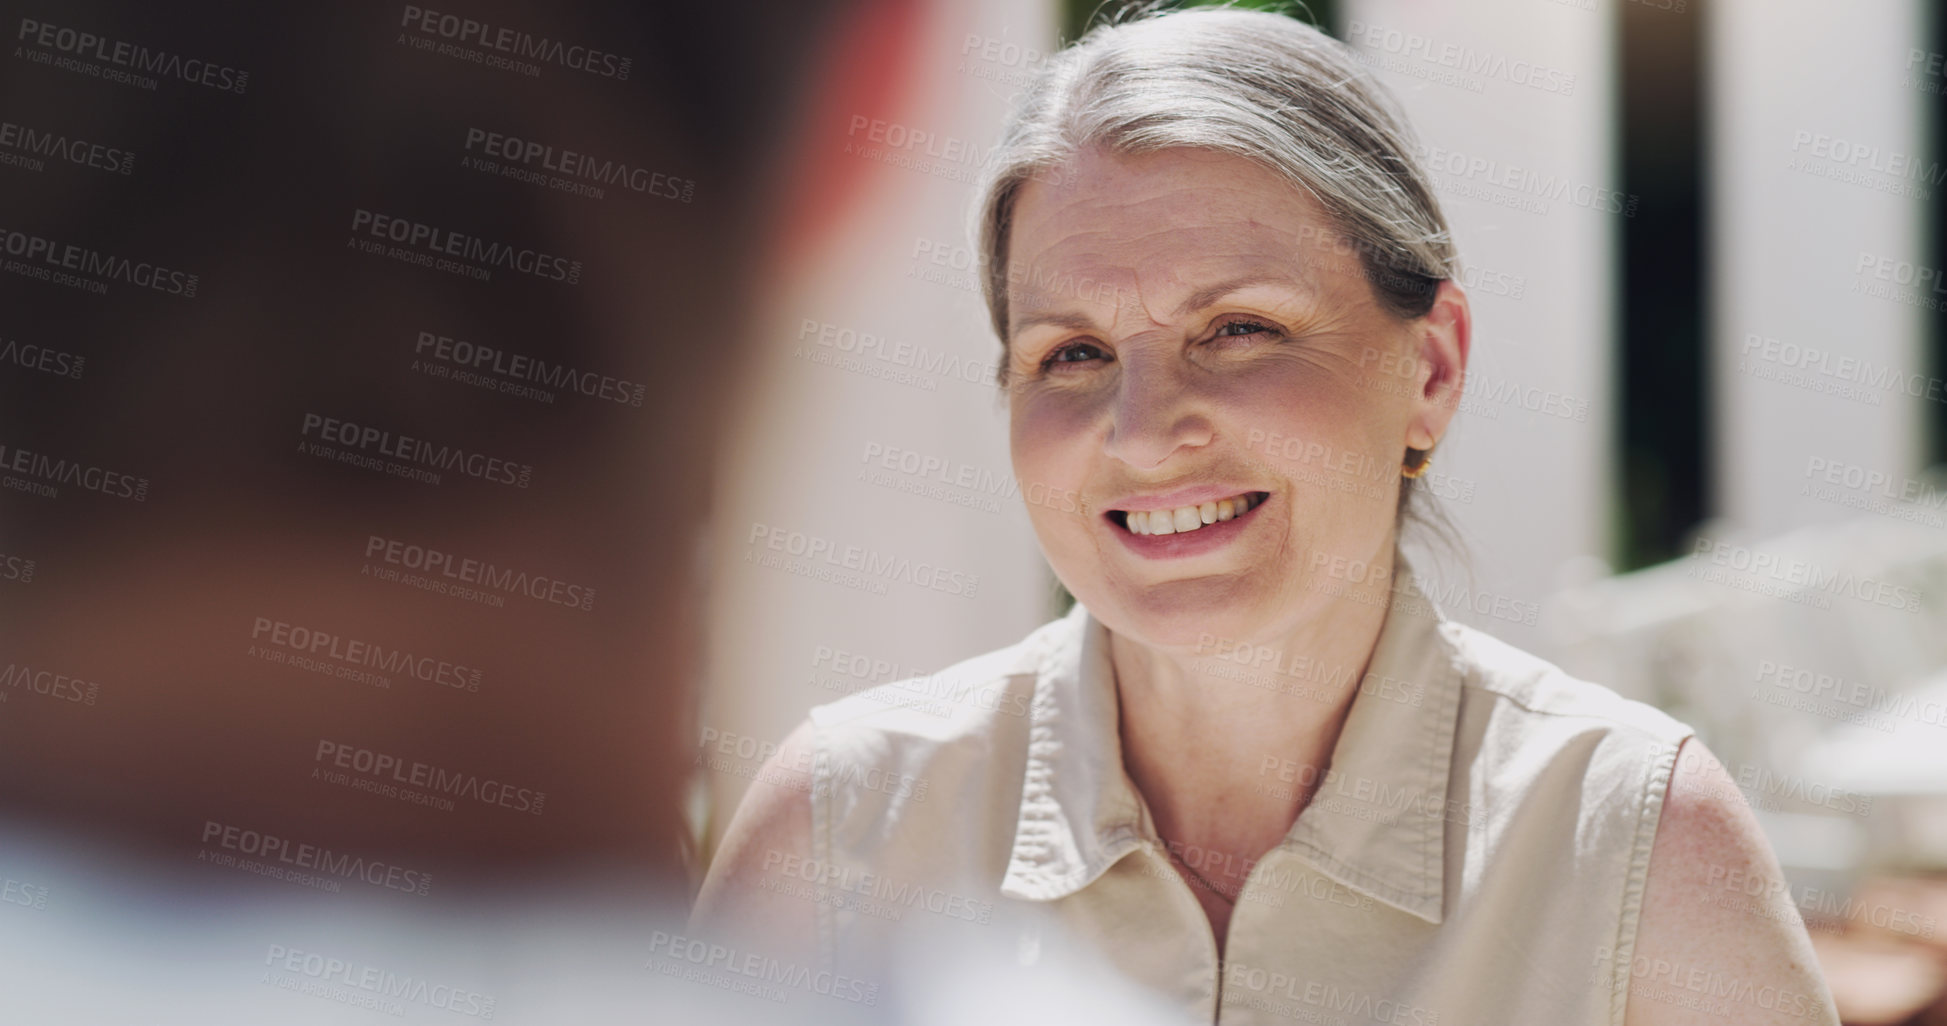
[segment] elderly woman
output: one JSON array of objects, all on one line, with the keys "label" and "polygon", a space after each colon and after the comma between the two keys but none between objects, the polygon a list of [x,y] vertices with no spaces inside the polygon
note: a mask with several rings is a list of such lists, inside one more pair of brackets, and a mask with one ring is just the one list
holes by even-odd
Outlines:
[{"label": "elderly woman", "polygon": [[896,703],[897,684],[819,707],[785,742],[734,818],[699,900],[698,919],[762,929],[767,942],[829,968],[861,971],[956,904],[982,923],[1034,904],[1120,972],[1195,1021],[1601,1024],[1837,1021],[1806,935],[1781,886],[1727,888],[1725,881],[1780,881],[1780,868],[1726,772],[1681,723],[1439,615],[1396,543],[1460,396],[1473,332],[1450,232],[1395,104],[1337,41],[1276,14],[1204,9],[1101,27],[1053,58],[1022,97],[991,163],[978,218],[986,296],[1003,351],[1014,467],[1040,546],[1077,605],[1016,644],[946,669],[925,690],[951,699],[946,717]]}]

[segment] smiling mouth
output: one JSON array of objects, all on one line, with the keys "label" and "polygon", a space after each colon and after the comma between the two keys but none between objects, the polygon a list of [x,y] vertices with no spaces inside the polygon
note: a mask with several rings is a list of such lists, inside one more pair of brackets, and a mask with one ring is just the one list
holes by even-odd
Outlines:
[{"label": "smiling mouth", "polygon": [[1205,526],[1238,518],[1260,505],[1269,497],[1269,492],[1255,491],[1212,502],[1166,510],[1111,510],[1104,515],[1123,530],[1139,535],[1162,535],[1194,532]]}]

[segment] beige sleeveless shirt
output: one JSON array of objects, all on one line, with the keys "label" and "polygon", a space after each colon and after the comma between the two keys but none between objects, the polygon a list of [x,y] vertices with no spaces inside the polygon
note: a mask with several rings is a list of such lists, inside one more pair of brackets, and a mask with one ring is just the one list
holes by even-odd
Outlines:
[{"label": "beige sleeveless shirt", "polygon": [[[813,858],[794,875],[818,884],[819,954],[829,969],[875,979],[930,932],[1004,944],[1029,965],[1044,942],[1082,946],[1185,1021],[1205,1023],[1621,1024],[1650,850],[1677,749],[1689,727],[1441,615],[1403,560],[1386,619],[1322,784],[1281,843],[1241,876],[1203,863],[1204,877],[1244,880],[1229,925],[1221,966],[1207,918],[1159,840],[1147,808],[1123,769],[1107,629],[1080,605],[1016,643],[927,677],[874,687],[814,709]],[[1299,701],[1321,699],[1330,681],[1252,652],[1232,673],[1238,686],[1275,687]],[[1309,781],[1294,765],[1267,758],[1263,786],[1297,788]]]}]

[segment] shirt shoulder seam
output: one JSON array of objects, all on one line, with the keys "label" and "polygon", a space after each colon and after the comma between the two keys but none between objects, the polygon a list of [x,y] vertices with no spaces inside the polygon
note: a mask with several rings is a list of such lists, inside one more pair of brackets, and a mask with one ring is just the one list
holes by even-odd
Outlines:
[{"label": "shirt shoulder seam", "polygon": [[[1572,718],[1594,720],[1620,728],[1624,728],[1653,741],[1669,740],[1664,733],[1645,724],[1611,712],[1593,709],[1576,710],[1539,708],[1510,693],[1475,679],[1476,674],[1468,673],[1463,678],[1463,688],[1483,692],[1534,715],[1568,719]],[[1610,691],[1621,702],[1631,702],[1668,719],[1677,727],[1678,741],[1695,732],[1686,725],[1654,707]],[[1584,684],[1593,684],[1568,675],[1565,671],[1556,668],[1541,676],[1558,675],[1562,678]]]},{"label": "shirt shoulder seam", "polygon": [[[1672,780],[1678,751],[1693,733],[1687,733],[1676,745],[1659,752],[1650,767],[1638,811],[1637,825],[1618,920],[1617,933],[1611,952],[1609,980],[1611,1012],[1611,1026],[1623,1026],[1629,994],[1628,981],[1631,977],[1643,899],[1646,892],[1648,867],[1667,792]],[[1618,979],[1624,984],[1617,988]]]},{"label": "shirt shoulder seam", "polygon": [[[834,700],[813,706],[810,712],[820,727],[827,728],[860,725],[871,727],[870,720],[883,715],[900,711],[901,707],[889,704],[881,706],[859,708],[843,712],[836,710],[837,706],[859,696],[895,689],[896,685],[921,678],[908,677],[895,681],[884,682],[860,689]],[[1034,669],[1021,669],[974,678],[969,682],[976,686],[1025,677],[1037,676]],[[969,715],[969,719],[983,711],[976,709]]]},{"label": "shirt shoulder seam", "polygon": [[[832,815],[829,758],[829,747],[826,743],[825,727],[812,717],[810,739],[813,751],[812,768],[812,781],[808,796],[812,813],[812,836],[813,856],[821,866],[830,866],[832,849],[831,826]],[[836,927],[831,903],[820,901],[815,903],[819,956],[825,970],[835,974],[838,970],[837,959]]]}]

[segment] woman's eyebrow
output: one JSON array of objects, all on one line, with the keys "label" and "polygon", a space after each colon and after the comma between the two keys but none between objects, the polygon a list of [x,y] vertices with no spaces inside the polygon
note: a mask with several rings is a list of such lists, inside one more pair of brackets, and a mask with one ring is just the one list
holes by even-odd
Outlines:
[{"label": "woman's eyebrow", "polygon": [[1314,291],[1309,283],[1283,274],[1267,272],[1257,272],[1221,282],[1194,292],[1173,313],[1179,317],[1207,307],[1234,292],[1253,286],[1270,285],[1288,288],[1298,293],[1308,295]]},{"label": "woman's eyebrow", "polygon": [[1010,338],[1016,337],[1028,329],[1045,324],[1050,324],[1078,331],[1087,331],[1093,329],[1095,324],[1093,319],[1083,314],[1071,312],[1039,312],[1026,317],[1015,322],[1010,329]]},{"label": "woman's eyebrow", "polygon": [[[1229,294],[1254,286],[1269,285],[1287,288],[1299,294],[1308,295],[1314,291],[1308,282],[1285,274],[1270,272],[1253,272],[1194,291],[1174,313],[1178,317],[1212,305]],[[1010,329],[1009,338],[1016,337],[1030,328],[1044,325],[1053,325],[1079,331],[1091,330],[1096,326],[1094,320],[1081,312],[1035,312],[1014,322]]]}]

